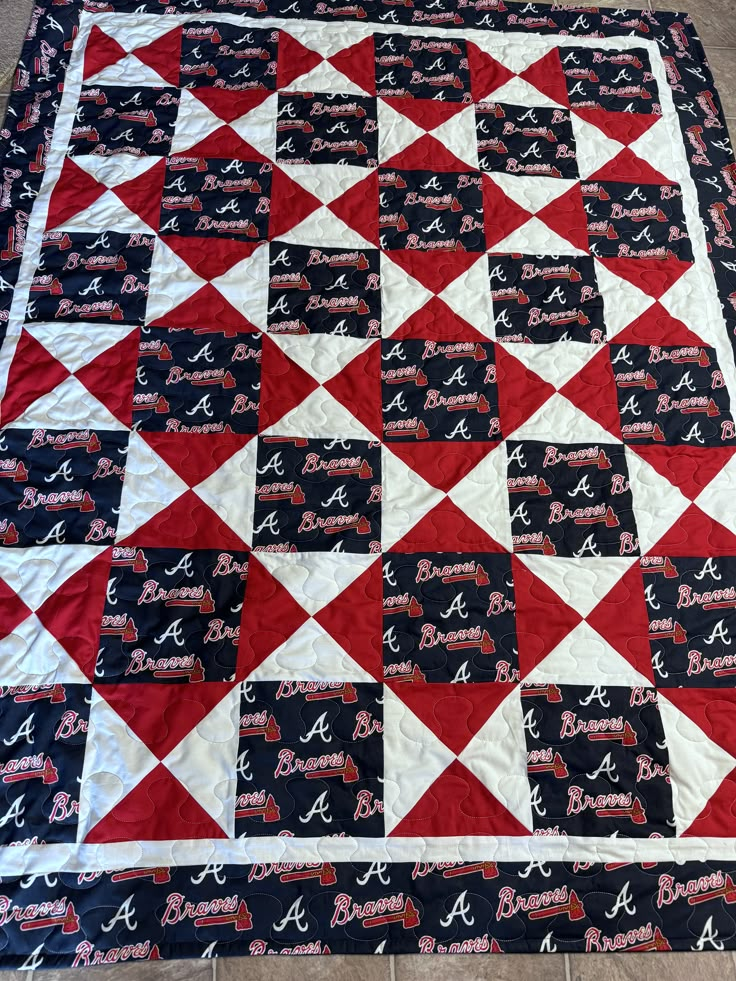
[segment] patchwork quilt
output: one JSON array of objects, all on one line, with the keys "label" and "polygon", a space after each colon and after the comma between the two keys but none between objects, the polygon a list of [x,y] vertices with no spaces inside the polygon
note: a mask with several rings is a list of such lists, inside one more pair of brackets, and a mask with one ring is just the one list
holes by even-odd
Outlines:
[{"label": "patchwork quilt", "polygon": [[38,0],[4,124],[0,223],[0,964],[26,968],[239,954],[736,950],[736,376],[733,347],[736,318],[736,167],[704,52],[688,16],[472,0]]}]

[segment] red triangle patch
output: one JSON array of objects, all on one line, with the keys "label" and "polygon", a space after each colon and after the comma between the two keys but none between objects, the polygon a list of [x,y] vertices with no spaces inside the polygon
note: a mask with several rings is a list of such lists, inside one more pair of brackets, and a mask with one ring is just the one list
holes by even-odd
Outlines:
[{"label": "red triangle patch", "polygon": [[201,86],[189,90],[191,94],[195,96],[220,119],[227,123],[231,123],[245,115],[261,104],[274,93],[267,89],[253,89],[240,92],[211,86]]},{"label": "red triangle patch", "polygon": [[462,837],[478,835],[503,836],[527,836],[531,833],[495,798],[484,784],[466,767],[458,760],[454,760],[431,786],[391,833],[391,837]]},{"label": "red triangle patch", "polygon": [[[443,342],[457,341],[474,342],[488,342],[488,337],[482,334],[474,327],[465,321],[443,300],[434,296],[395,331],[390,335],[393,340],[409,339],[432,340]],[[443,253],[443,257],[452,253]]]},{"label": "red triangle patch", "polygon": [[601,350],[576,374],[560,389],[560,393],[582,411],[617,438],[622,439],[616,387],[613,371],[607,347],[603,346]]},{"label": "red triangle patch", "polygon": [[450,683],[410,684],[388,680],[387,685],[438,738],[458,756],[516,685],[512,683],[492,683],[482,682],[465,685]]},{"label": "red triangle patch", "polygon": [[320,54],[308,48],[285,31],[281,29],[279,33],[278,50],[277,75],[276,84],[278,89],[284,88],[300,76],[312,70],[324,60]]},{"label": "red triangle patch", "polygon": [[142,174],[119,185],[115,186],[112,190],[128,209],[138,216],[154,231],[159,231],[161,200],[166,170],[165,160],[161,159]]},{"label": "red triangle patch", "polygon": [[507,438],[536,412],[556,391],[553,385],[543,379],[532,371],[500,345],[495,346],[500,419],[502,434]]},{"label": "red triangle patch", "polygon": [[[714,794],[708,801],[703,810],[687,829],[681,833],[683,837],[722,838],[736,838],[736,769],[733,769],[724,779]],[[726,882],[736,889],[732,874],[726,874]]]},{"label": "red triangle patch", "polygon": [[319,387],[319,383],[301,367],[287,356],[267,335],[262,335],[262,360],[259,423],[259,431],[263,432],[273,425]]},{"label": "red triangle patch", "polygon": [[644,596],[644,584],[640,568],[637,562],[584,619],[640,673],[654,684],[650,645],[648,640],[649,622]]},{"label": "red triangle patch", "polygon": [[383,595],[382,564],[380,559],[375,562],[349,586],[325,607],[314,615],[315,619],[364,670],[379,681],[383,681],[383,650],[382,645],[383,617],[382,613]]},{"label": "red triangle patch", "polygon": [[415,169],[419,170],[426,169],[430,160],[432,172],[466,172],[469,168],[469,164],[464,162],[453,154],[436,138],[430,134],[425,134],[407,147],[400,151],[382,165],[382,167],[409,170]]},{"label": "red triangle patch", "polygon": [[667,556],[689,555],[694,557],[723,556],[736,554],[736,536],[724,526],[705,513],[695,504],[691,504],[681,516],[675,521],[662,538],[647,554]]},{"label": "red triangle patch", "polygon": [[434,129],[459,112],[467,108],[466,104],[458,101],[454,102],[431,99],[416,99],[409,97],[386,97],[382,100],[396,111],[427,131]]},{"label": "red triangle patch", "polygon": [[94,826],[85,839],[85,843],[105,843],[121,841],[155,840],[186,840],[208,838],[227,838],[225,832],[191,795],[181,783],[163,764],[159,764],[119,803]]},{"label": "red triangle patch", "polygon": [[30,333],[23,328],[12,359],[7,381],[6,392],[0,404],[0,415],[3,425],[7,425],[23,414],[26,409],[39,398],[49,393],[69,376],[69,370],[57,359]]},{"label": "red triangle patch", "polygon": [[424,251],[417,249],[392,250],[389,257],[416,280],[436,294],[440,293],[456,279],[478,261],[478,253],[462,251],[444,252],[440,263],[434,251]]},{"label": "red triangle patch", "polygon": [[640,317],[630,323],[613,338],[613,342],[619,344],[669,345],[676,346],[703,346],[703,341],[681,321],[671,316],[661,303],[654,301]]},{"label": "red triangle patch", "polygon": [[209,281],[223,275],[239,262],[251,256],[264,243],[211,238],[201,238],[173,235],[166,235],[162,240],[164,244],[177,254],[201,278]]},{"label": "red triangle patch", "polygon": [[61,172],[51,194],[47,216],[46,229],[51,230],[64,223],[99,199],[107,190],[106,186],[84,170],[71,158],[65,157]]},{"label": "red triangle patch", "polygon": [[288,176],[282,168],[274,166],[271,185],[271,196],[269,228],[269,238],[272,240],[284,234],[297,225],[321,206],[322,202],[308,191],[303,188]]},{"label": "red triangle patch", "polygon": [[646,161],[639,157],[628,147],[624,147],[616,156],[587,178],[587,182],[605,181],[641,184],[669,185],[674,183],[657,171]]},{"label": "red triangle patch", "polygon": [[726,465],[736,452],[736,447],[695,447],[687,445],[674,446],[632,445],[632,449],[693,502],[701,492]]},{"label": "red triangle patch", "polygon": [[380,440],[382,431],[382,409],[380,375],[381,365],[380,342],[376,341],[324,384],[323,388],[350,411],[355,417]]},{"label": "red triangle patch", "polygon": [[498,444],[472,441],[467,443],[425,441],[420,443],[395,443],[390,445],[391,451],[432,486],[447,493],[476,466]]},{"label": "red triangle patch", "polygon": [[153,322],[150,326],[174,328],[194,328],[203,333],[206,324],[214,330],[222,330],[235,332],[239,330],[249,332],[257,332],[257,328],[229,303],[223,295],[212,284],[207,283],[176,307],[166,313],[163,317]]},{"label": "red triangle patch", "polygon": [[636,140],[654,125],[661,117],[657,115],[640,113],[624,112],[613,112],[598,108],[575,108],[574,114],[601,130],[605,135],[627,146]]},{"label": "red triangle patch", "polygon": [[94,360],[74,372],[77,378],[94,397],[107,407],[109,411],[127,427],[131,427],[133,422],[132,415],[133,392],[139,349],[139,330],[135,329],[122,340],[99,354]]},{"label": "red triangle patch", "polygon": [[179,86],[179,68],[181,60],[181,27],[176,27],[145,46],[134,49],[133,54],[141,61],[160,75],[165,81],[174,86]]},{"label": "red triangle patch", "polygon": [[375,57],[373,37],[369,36],[361,41],[336,53],[328,58],[328,62],[371,96],[376,94],[375,67]]},{"label": "red triangle patch", "polygon": [[445,497],[420,520],[402,539],[392,546],[392,551],[401,552],[433,551],[440,552],[482,552],[507,553],[506,549],[495,540],[467,515],[463,513],[453,501]]},{"label": "red triangle patch", "polygon": [[106,597],[112,551],[108,549],[70,577],[52,593],[36,612],[41,623],[61,644],[87,678],[93,681],[99,646],[100,628]]},{"label": "red triangle patch", "polygon": [[500,242],[527,222],[533,216],[530,212],[511,199],[487,174],[482,174],[483,180],[482,184],[483,194],[484,222],[487,247],[491,249]]},{"label": "red triangle patch", "polygon": [[498,61],[478,47],[474,42],[467,41],[467,49],[472,97],[474,103],[485,101],[490,94],[516,75]]},{"label": "red triangle patch", "polygon": [[225,682],[205,682],[197,684],[182,684],[168,685],[153,683],[100,685],[98,691],[138,737],[160,760],[164,759],[215,707],[233,688],[233,684]]},{"label": "red triangle patch", "polygon": [[[296,631],[309,617],[305,610],[301,607],[284,586],[277,581],[258,560],[255,555],[251,553],[241,621],[241,632],[238,654],[237,679],[243,680]],[[242,628],[247,622],[247,630]]]},{"label": "red triangle patch", "polygon": [[272,162],[239,136],[237,132],[228,125],[223,125],[208,135],[195,145],[176,155],[178,157],[227,158],[260,163],[270,167]]},{"label": "red triangle patch", "polygon": [[[580,614],[558,597],[548,585],[532,573],[515,555],[512,559],[519,665],[522,679],[532,671],[583,619]],[[544,624],[544,631],[539,629],[540,622]]]},{"label": "red triangle patch", "polygon": [[557,234],[572,244],[575,248],[585,252],[589,252],[589,242],[587,230],[587,220],[580,185],[575,183],[565,193],[554,199],[536,213],[536,217]]},{"label": "red triangle patch", "polygon": [[194,548],[219,548],[237,551],[248,551],[248,547],[226,522],[197,495],[195,491],[190,489],[152,517],[143,525],[119,544],[143,547]]},{"label": "red triangle patch", "polygon": [[369,174],[367,178],[358,182],[328,205],[329,210],[347,225],[359,233],[362,237],[375,246],[380,246],[378,215],[378,209],[379,187],[377,170],[373,169]]},{"label": "red triangle patch", "polygon": [[85,80],[126,57],[127,53],[123,47],[115,40],[100,29],[98,25],[93,25],[88,38],[85,50],[83,73],[83,79]]},{"label": "red triangle patch", "polygon": [[612,273],[637,287],[657,301],[692,267],[692,263],[682,261],[673,256],[664,259],[650,258],[635,259],[617,258],[602,258],[598,260]]},{"label": "red triangle patch", "polygon": [[519,76],[554,101],[561,105],[566,107],[570,106],[565,76],[561,64],[558,48],[554,47],[548,53],[525,69]]},{"label": "red triangle patch", "polygon": [[223,464],[255,437],[248,434],[225,433],[207,434],[140,432],[142,437],[179,477],[192,487],[202,482],[223,465]]}]

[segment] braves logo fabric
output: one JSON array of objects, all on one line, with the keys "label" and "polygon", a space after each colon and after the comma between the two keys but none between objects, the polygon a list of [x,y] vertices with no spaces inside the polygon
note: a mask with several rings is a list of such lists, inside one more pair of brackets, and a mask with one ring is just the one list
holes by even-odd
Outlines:
[{"label": "braves logo fabric", "polygon": [[499,0],[451,2],[231,0],[208,6],[186,0],[37,3],[4,131],[0,224],[0,966],[23,969],[235,954],[735,950],[736,659],[735,269],[736,171],[721,109],[693,24],[686,15],[523,5]]}]

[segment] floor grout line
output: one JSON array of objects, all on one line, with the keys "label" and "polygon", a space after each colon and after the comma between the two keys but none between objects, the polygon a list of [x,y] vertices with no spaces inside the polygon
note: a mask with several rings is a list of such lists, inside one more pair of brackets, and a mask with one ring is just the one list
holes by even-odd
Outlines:
[{"label": "floor grout line", "polygon": [[389,967],[390,981],[396,981],[396,975],[395,956],[393,953],[389,955]]},{"label": "floor grout line", "polygon": [[[571,973],[570,966],[569,955],[566,951],[563,956],[564,957],[565,977],[566,981],[571,981]],[[648,1],[651,3],[651,0]]]}]

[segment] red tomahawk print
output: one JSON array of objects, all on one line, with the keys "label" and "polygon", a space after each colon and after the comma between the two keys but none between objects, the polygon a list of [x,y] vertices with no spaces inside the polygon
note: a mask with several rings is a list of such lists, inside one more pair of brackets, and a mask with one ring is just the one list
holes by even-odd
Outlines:
[{"label": "red tomahawk print", "polygon": [[197,658],[192,666],[188,668],[166,669],[157,669],[153,671],[153,676],[157,678],[171,679],[178,678],[187,678],[190,683],[199,683],[204,681],[205,674],[203,665],[201,660]]},{"label": "red tomahawk print", "polygon": [[492,879],[498,877],[499,873],[497,863],[492,861],[483,861],[460,866],[450,869],[443,870],[443,877],[448,878],[459,877],[480,872],[483,879]]},{"label": "red tomahawk print", "polygon": [[640,944],[625,948],[626,951],[636,951],[640,952],[657,951],[669,951],[672,949],[667,939],[661,932],[660,928],[656,926],[653,938]]},{"label": "red tomahawk print", "polygon": [[367,461],[363,460],[359,466],[341,468],[328,470],[327,477],[336,476],[341,476],[355,475],[362,479],[373,479],[373,471]]},{"label": "red tomahawk print", "polygon": [[134,621],[129,616],[124,625],[111,624],[100,629],[100,636],[121,636],[123,641],[127,643],[135,643],[138,639],[138,633]]},{"label": "red tomahawk print", "polygon": [[468,640],[451,642],[447,644],[447,649],[453,651],[474,649],[472,650],[479,650],[481,654],[490,655],[496,652],[495,643],[486,630],[483,630],[482,635],[480,640]]},{"label": "red tomahawk print", "polygon": [[384,600],[384,607],[383,611],[384,615],[402,614],[406,613],[412,618],[416,618],[423,615],[423,606],[413,595],[407,603],[395,606],[387,606],[385,605],[388,600]]},{"label": "red tomahawk print", "polygon": [[564,760],[558,752],[556,752],[552,761],[542,763],[528,764],[527,771],[531,773],[552,772],[555,778],[562,779],[569,777],[567,766]]},{"label": "red tomahawk print", "polygon": [[559,688],[556,684],[550,683],[550,684],[532,687],[525,687],[520,690],[521,697],[545,697],[548,702],[553,703],[558,703],[562,701],[562,695]]},{"label": "red tomahawk print", "polygon": [[662,573],[666,579],[675,578],[679,575],[677,569],[669,557],[660,558],[656,557],[649,557],[641,561],[641,570],[642,574],[657,574]]},{"label": "red tomahawk print", "polygon": [[245,901],[241,900],[237,910],[232,913],[210,915],[197,918],[194,922],[195,927],[218,926],[224,926],[232,924],[237,932],[242,932],[252,929],[252,917]]},{"label": "red tomahawk print", "polygon": [[262,817],[265,824],[280,820],[280,808],[276,803],[272,794],[269,794],[265,804],[257,806],[252,806],[235,809],[235,818],[238,819],[250,817]]},{"label": "red tomahawk print", "polygon": [[675,644],[682,644],[687,642],[687,634],[684,628],[675,620],[671,629],[667,629],[660,631],[649,632],[648,638],[652,640],[672,639]]},{"label": "red tomahawk print", "polygon": [[209,614],[214,612],[215,606],[213,598],[209,589],[207,589],[201,598],[196,599],[192,598],[178,598],[166,600],[164,604],[167,607],[189,607],[196,608],[200,613]]},{"label": "red tomahawk print", "polygon": [[588,517],[579,517],[574,519],[574,523],[578,525],[592,525],[600,523],[605,523],[606,527],[610,528],[619,526],[619,521],[611,506],[609,506],[603,515]]},{"label": "red tomahawk print", "polygon": [[582,901],[578,897],[574,890],[570,890],[569,899],[567,903],[560,904],[530,911],[528,915],[530,920],[544,919],[553,917],[562,914],[566,914],[571,921],[583,919],[586,915]]},{"label": "red tomahawk print", "polygon": [[31,702],[48,698],[51,703],[61,703],[66,701],[66,692],[64,688],[61,684],[55,684],[49,689],[29,692],[25,692],[15,695],[13,700],[17,703]]},{"label": "red tomahawk print", "polygon": [[241,726],[239,733],[240,737],[249,736],[264,736],[266,742],[272,742],[280,740],[281,736],[280,728],[273,715],[270,715],[266,723],[262,725],[253,725]]},{"label": "red tomahawk print", "polygon": [[273,501],[288,500],[291,504],[299,506],[305,504],[305,498],[302,489],[297,483],[291,491],[268,493],[258,493],[258,501]]},{"label": "red tomahawk print", "polygon": [[41,929],[47,929],[52,927],[61,926],[63,934],[69,934],[78,932],[80,928],[80,923],[79,918],[75,911],[73,903],[69,902],[65,912],[55,916],[51,916],[29,921],[25,921],[20,924],[20,931],[27,931]]},{"label": "red tomahawk print", "polygon": [[128,881],[135,879],[150,879],[155,884],[164,884],[169,882],[171,878],[170,868],[165,867],[133,869],[115,873],[111,876],[111,882]]},{"label": "red tomahawk print", "polygon": [[418,912],[411,899],[407,897],[404,908],[400,911],[379,915],[365,919],[363,922],[364,927],[368,928],[386,925],[393,923],[401,923],[404,929],[411,929],[420,925],[420,917]]},{"label": "red tomahawk print", "polygon": [[344,783],[352,783],[358,780],[359,774],[357,769],[351,756],[347,755],[342,766],[321,770],[310,771],[305,774],[306,779],[321,779],[335,777],[340,777]]},{"label": "red tomahawk print", "polygon": [[114,550],[111,565],[119,567],[131,567],[134,572],[140,574],[148,571],[148,562],[141,549],[137,549],[133,555],[121,554],[115,554],[121,550]]},{"label": "red tomahawk print", "polygon": [[627,720],[622,729],[617,731],[599,732],[591,732],[586,734],[589,741],[618,741],[624,746],[633,746],[637,744],[638,740],[637,733]]},{"label": "red tomahawk print", "polygon": [[634,824],[641,825],[647,823],[645,810],[638,797],[635,797],[631,805],[626,806],[602,808],[595,811],[597,816],[603,818],[624,818],[628,817]]},{"label": "red tomahawk print", "polygon": [[40,778],[44,784],[48,785],[58,782],[58,772],[50,757],[46,757],[42,766],[38,768],[19,771],[12,773],[6,773],[2,778],[4,783],[15,783],[30,779],[36,779]]},{"label": "red tomahawk print", "polygon": [[699,894],[688,896],[688,903],[691,905],[696,905],[718,899],[722,899],[728,904],[733,904],[736,900],[736,887],[730,875],[726,874],[724,886]]},{"label": "red tomahawk print", "polygon": [[419,440],[429,439],[429,432],[425,424],[420,420],[417,425],[409,428],[403,428],[399,430],[386,430],[384,433],[385,437],[398,436],[413,435]]},{"label": "red tomahawk print", "polygon": [[[545,535],[542,542],[542,554],[546,556],[553,556],[557,554],[555,546],[547,535]],[[514,543],[514,550],[516,553],[523,552],[537,552],[539,547],[538,543],[530,543],[522,544]]]},{"label": "red tomahawk print", "polygon": [[330,863],[323,863],[317,868],[302,869],[281,874],[279,878],[281,882],[299,881],[318,878],[320,886],[329,886],[334,885],[337,879],[335,867]]},{"label": "red tomahawk print", "polygon": [[352,683],[348,682],[342,685],[338,688],[328,689],[324,691],[310,692],[305,695],[305,701],[311,701],[338,698],[345,704],[357,702],[358,696],[355,688]]},{"label": "red tomahawk print", "polygon": [[323,529],[325,534],[337,534],[346,531],[355,529],[358,534],[364,535],[371,533],[371,525],[369,519],[363,515],[350,522],[341,525],[328,527]]},{"label": "red tomahawk print", "polygon": [[441,579],[442,583],[447,584],[454,582],[467,581],[474,581],[477,586],[487,586],[490,582],[488,575],[482,565],[479,562],[475,572],[470,573],[456,574],[446,576]]}]

